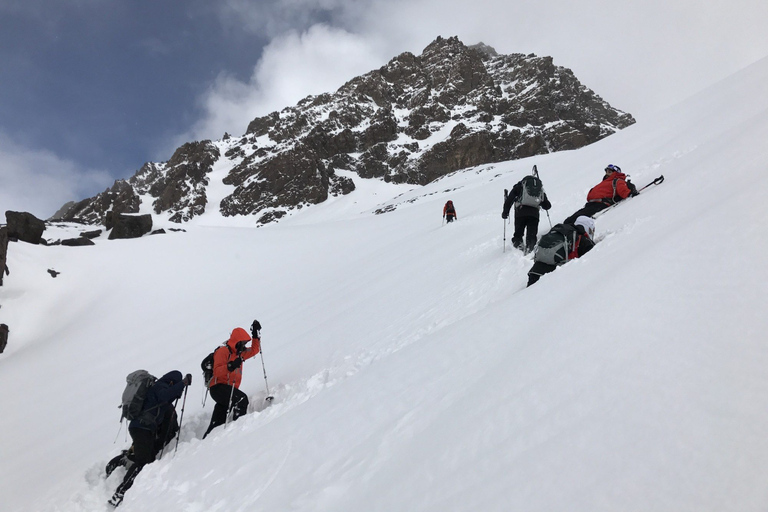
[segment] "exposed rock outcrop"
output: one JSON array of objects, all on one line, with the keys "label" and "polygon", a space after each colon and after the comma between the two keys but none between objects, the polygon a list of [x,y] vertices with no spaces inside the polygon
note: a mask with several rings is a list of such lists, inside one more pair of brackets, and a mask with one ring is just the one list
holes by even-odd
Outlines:
[{"label": "exposed rock outcrop", "polygon": [[[225,216],[255,215],[258,223],[274,222],[293,210],[324,201],[331,195],[348,194],[355,188],[351,175],[422,185],[462,168],[582,147],[634,123],[633,116],[615,109],[582,84],[569,69],[554,65],[553,58],[519,54],[502,55],[486,44],[467,46],[458,39],[438,37],[417,56],[406,51],[380,68],[352,79],[335,92],[305,97],[294,106],[253,119],[243,136],[184,144],[166,163],[146,163],[129,181],[119,180],[104,193],[69,207],[61,218],[94,224],[104,222],[106,213],[138,213],[143,202],[151,201],[153,212],[181,224],[213,207]],[[214,163],[225,172],[217,177],[217,192],[228,192],[218,204],[209,205],[208,190]]]},{"label": "exposed rock outcrop", "polygon": [[42,240],[42,235],[46,228],[44,221],[27,212],[5,211],[8,234],[9,238],[33,244],[40,244]]}]

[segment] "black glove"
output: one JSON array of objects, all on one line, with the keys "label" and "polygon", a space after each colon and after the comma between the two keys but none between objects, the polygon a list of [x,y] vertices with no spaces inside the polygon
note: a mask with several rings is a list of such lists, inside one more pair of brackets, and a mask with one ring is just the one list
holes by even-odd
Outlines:
[{"label": "black glove", "polygon": [[236,369],[241,367],[242,363],[242,359],[238,357],[234,360],[227,363],[227,367],[230,372],[235,370]]},{"label": "black glove", "polygon": [[502,213],[501,217],[506,220],[508,217],[508,213]]},{"label": "black glove", "polygon": [[259,320],[254,320],[251,326],[251,333],[252,337],[256,338],[260,338],[260,334],[261,324],[257,321]]},{"label": "black glove", "polygon": [[626,181],[627,185],[630,190],[630,197],[634,197],[640,194],[639,193],[635,185],[629,181]]},{"label": "black glove", "polygon": [[191,385],[192,379],[192,375],[188,373],[184,378],[182,381],[183,382],[185,386],[187,386]]}]

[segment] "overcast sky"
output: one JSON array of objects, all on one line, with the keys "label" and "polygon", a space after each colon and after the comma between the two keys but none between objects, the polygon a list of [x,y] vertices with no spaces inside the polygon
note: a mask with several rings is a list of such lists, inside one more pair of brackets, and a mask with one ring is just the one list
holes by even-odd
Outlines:
[{"label": "overcast sky", "polygon": [[53,214],[64,202],[92,196],[110,186],[116,178],[129,178],[145,161],[166,161],[182,142],[242,134],[252,119],[297,102],[306,95],[332,91],[352,77],[377,68],[404,50],[417,54],[437,36],[457,36],[468,45],[483,41],[502,53],[532,53],[552,56],[556,64],[571,68],[579,79],[617,108],[631,113],[638,119],[674,103],[768,55],[768,2],[764,0],[701,1],[687,0],[651,0],[624,2],[617,0],[472,0],[0,0],[0,223],[6,209],[30,211],[43,219]]}]

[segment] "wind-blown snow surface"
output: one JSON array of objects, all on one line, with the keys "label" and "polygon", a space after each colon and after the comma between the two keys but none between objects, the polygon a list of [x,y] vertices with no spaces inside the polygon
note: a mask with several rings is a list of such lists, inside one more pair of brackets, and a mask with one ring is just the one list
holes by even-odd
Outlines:
[{"label": "wind-blown snow surface", "polygon": [[[97,240],[95,248],[10,246],[11,275],[0,290],[1,320],[11,326],[10,344],[0,359],[0,493],[3,510],[102,510],[124,473],[103,480],[103,464],[128,443],[118,424],[118,403],[126,374],[140,367],[158,375],[175,368],[192,374],[179,448],[143,470],[120,509],[128,511],[654,511],[756,511],[768,509],[768,320],[765,315],[768,281],[765,193],[768,189],[768,58],[673,109],[581,150],[467,170],[414,190],[358,179],[358,190],[261,229],[189,225],[186,232],[126,241]],[[557,222],[580,207],[607,163],[619,164],[639,186],[664,173],[666,181],[596,220],[601,241],[593,251],[525,289],[529,260],[509,248],[502,253],[501,196],[536,163],[553,204],[551,219]],[[265,384],[259,357],[245,362],[243,388],[252,398],[252,413],[201,441],[213,404],[202,405],[199,361],[237,326],[247,327],[255,317],[263,324],[264,363],[275,403],[264,410]],[[457,205],[459,222],[441,227],[441,207],[449,197]],[[380,216],[371,213],[389,204],[397,208]],[[62,272],[52,280],[46,268]]]}]

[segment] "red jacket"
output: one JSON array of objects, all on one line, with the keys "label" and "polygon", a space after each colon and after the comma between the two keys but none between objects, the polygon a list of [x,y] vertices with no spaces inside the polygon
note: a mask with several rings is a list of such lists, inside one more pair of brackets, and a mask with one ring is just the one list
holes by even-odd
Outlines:
[{"label": "red jacket", "polygon": [[457,218],[457,215],[454,207],[452,201],[449,201],[445,204],[443,212],[443,216],[452,216]]},{"label": "red jacket", "polygon": [[[260,349],[260,338],[251,338],[243,328],[235,328],[225,346],[220,347],[214,351],[213,377],[209,383],[209,387],[218,384],[224,383],[239,388],[242,377],[242,365],[230,372],[227,365],[229,363],[240,357],[243,361],[252,357],[259,353]],[[236,347],[237,343],[251,341],[251,347],[243,351],[238,355]]]},{"label": "red jacket", "polygon": [[587,199],[588,202],[601,202],[610,205],[628,197],[631,192],[630,188],[626,185],[626,175],[619,172],[612,172],[604,177],[601,183],[591,189],[588,194]]}]

